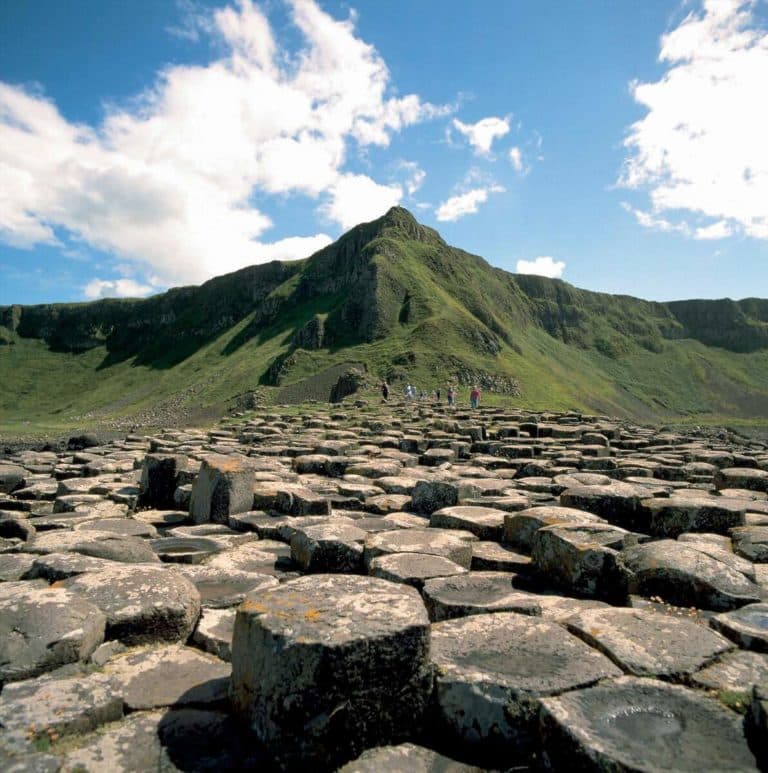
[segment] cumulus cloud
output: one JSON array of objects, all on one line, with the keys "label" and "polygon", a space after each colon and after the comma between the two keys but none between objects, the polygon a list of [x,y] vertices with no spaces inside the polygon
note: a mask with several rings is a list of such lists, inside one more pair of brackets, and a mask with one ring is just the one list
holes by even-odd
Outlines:
[{"label": "cumulus cloud", "polygon": [[523,260],[518,260],[516,266],[516,272],[522,274],[530,274],[543,276],[551,278],[558,278],[562,277],[566,264],[564,261],[556,261],[550,256],[540,256],[531,261]]},{"label": "cumulus cloud", "polygon": [[491,193],[500,193],[505,191],[504,187],[497,185],[472,189],[462,194],[454,196],[439,205],[435,213],[438,221],[455,221],[467,215],[476,213],[480,205],[485,203]]},{"label": "cumulus cloud", "polygon": [[705,0],[701,9],[688,14],[677,27],[662,37],[659,59],[668,69],[657,82],[632,84],[632,95],[648,113],[631,127],[624,143],[629,152],[619,181],[624,187],[648,191],[651,208],[647,226],[683,230],[678,219],[687,215],[703,221],[693,233],[695,238],[722,238],[737,230],[759,239],[768,239],[768,113],[764,106],[768,78],[768,31],[759,25],[754,14],[754,3],[741,0]]},{"label": "cumulus cloud", "polygon": [[297,52],[281,46],[267,17],[249,0],[201,16],[196,10],[185,34],[215,34],[222,45],[222,57],[202,66],[169,66],[159,73],[154,84],[126,107],[112,108],[98,127],[69,122],[49,98],[0,81],[0,238],[16,246],[32,246],[71,238],[127,261],[167,283],[195,282],[247,265],[279,257],[300,258],[331,241],[327,234],[298,235],[273,243],[264,239],[273,222],[255,203],[256,196],[301,194],[317,200],[318,211],[344,227],[378,216],[403,196],[400,185],[383,185],[366,176],[351,173],[345,168],[349,146],[387,146],[393,134],[412,124],[444,114],[445,109],[425,103],[418,95],[392,96],[388,68],[375,49],[355,35],[354,19],[338,20],[323,12],[313,0],[289,0],[290,15],[304,42]]},{"label": "cumulus cloud", "polygon": [[97,278],[92,280],[83,288],[84,296],[88,299],[92,300],[107,297],[114,297],[129,298],[144,297],[154,292],[158,292],[158,288],[143,284],[131,279],[125,278],[113,280],[102,280]]},{"label": "cumulus cloud", "polygon": [[457,119],[453,119],[453,127],[466,137],[477,155],[489,155],[494,141],[508,134],[510,130],[510,124],[508,119],[496,117],[487,117],[473,124],[466,124]]},{"label": "cumulus cloud", "polygon": [[426,177],[426,172],[416,162],[410,161],[401,161],[399,167],[406,175],[404,186],[409,196],[413,196],[421,187]]},{"label": "cumulus cloud", "polygon": [[510,149],[508,154],[509,160],[513,168],[518,172],[522,172],[523,168],[522,153],[519,147],[515,146]]}]

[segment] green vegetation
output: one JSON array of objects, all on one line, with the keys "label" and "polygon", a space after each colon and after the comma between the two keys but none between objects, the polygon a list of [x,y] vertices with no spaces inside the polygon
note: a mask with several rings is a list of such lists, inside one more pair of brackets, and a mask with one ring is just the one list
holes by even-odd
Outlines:
[{"label": "green vegetation", "polygon": [[437,232],[418,224],[408,212],[396,207],[379,220],[356,227],[337,242],[304,260],[250,267],[195,287],[178,288],[146,300],[106,300],[93,303],[0,308],[0,436],[49,434],[111,422],[167,423],[175,417],[192,422],[221,415],[237,396],[255,389],[267,403],[326,399],[333,381],[351,362],[366,366],[372,383],[387,376],[396,390],[406,379],[427,390],[451,382],[485,384],[485,400],[532,409],[579,410],[631,417],[639,420],[752,427],[768,426],[768,300],[683,301],[665,304],[583,291],[559,280],[509,274],[492,267],[481,258],[446,245]]}]

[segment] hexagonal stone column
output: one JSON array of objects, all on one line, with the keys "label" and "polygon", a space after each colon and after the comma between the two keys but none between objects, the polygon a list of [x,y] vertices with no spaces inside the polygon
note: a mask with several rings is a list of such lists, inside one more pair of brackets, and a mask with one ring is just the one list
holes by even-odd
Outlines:
[{"label": "hexagonal stone column", "polygon": [[591,685],[603,678],[620,675],[621,671],[604,656],[570,634],[559,624],[520,614],[503,612],[477,615],[433,624],[432,630],[432,658],[436,667],[435,720],[438,734],[449,744],[473,755],[493,767],[498,765],[506,769],[512,761],[530,756],[537,748],[537,720],[540,698]]},{"label": "hexagonal stone column", "polygon": [[755,760],[745,740],[741,717],[696,691],[650,679],[624,677],[588,689],[542,700],[541,725],[545,763],[555,770],[610,771],[644,771],[667,770],[699,772],[703,770],[756,771]]},{"label": "hexagonal stone column", "polygon": [[211,455],[203,459],[199,473],[193,485],[190,503],[190,513],[195,523],[227,523],[229,515],[252,510],[254,501],[254,474],[252,466],[246,458],[239,456]]},{"label": "hexagonal stone column", "polygon": [[235,710],[247,719],[257,736],[271,748],[286,767],[316,765],[324,768],[343,763],[369,747],[404,739],[417,729],[431,693],[432,670],[429,661],[430,630],[426,610],[416,589],[376,578],[340,575],[315,575],[296,579],[243,604],[237,612],[232,648],[232,697]]}]

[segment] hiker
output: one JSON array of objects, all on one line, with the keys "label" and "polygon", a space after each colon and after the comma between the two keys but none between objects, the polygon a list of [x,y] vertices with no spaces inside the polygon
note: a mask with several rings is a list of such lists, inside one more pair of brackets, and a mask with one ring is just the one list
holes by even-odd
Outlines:
[{"label": "hiker", "polygon": [[383,401],[387,402],[389,395],[389,386],[386,380],[383,380],[381,386],[381,390]]},{"label": "hiker", "polygon": [[470,404],[472,409],[477,409],[479,405],[480,395],[480,390],[478,386],[474,385],[471,390],[470,395]]},{"label": "hiker", "polygon": [[410,400],[412,396],[412,391],[411,393],[412,388],[410,384],[407,384],[405,388],[405,396],[406,400]]},{"label": "hiker", "polygon": [[449,407],[454,406],[455,400],[455,391],[452,385],[449,385],[447,391],[447,402]]},{"label": "hiker", "polygon": [[435,391],[435,400],[438,404],[440,401],[441,395],[441,391],[438,387]]}]

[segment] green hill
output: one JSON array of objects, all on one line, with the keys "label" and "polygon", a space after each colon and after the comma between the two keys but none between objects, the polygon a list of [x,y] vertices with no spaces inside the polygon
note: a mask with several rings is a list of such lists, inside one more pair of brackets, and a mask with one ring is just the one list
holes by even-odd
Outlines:
[{"label": "green hill", "polygon": [[447,245],[435,230],[419,225],[408,211],[395,207],[378,220],[355,227],[335,243],[303,260],[250,267],[194,287],[177,288],[145,300],[104,300],[91,303],[0,307],[0,433],[31,426],[45,428],[72,426],[104,419],[216,415],[239,395],[258,387],[267,400],[327,399],[329,379],[349,363],[365,364],[372,380],[387,376],[396,388],[405,379],[427,389],[452,381],[467,385],[476,382],[522,407],[599,411],[641,419],[764,420],[768,417],[768,299],[656,302],[584,291],[559,280],[509,274],[470,254]]}]

